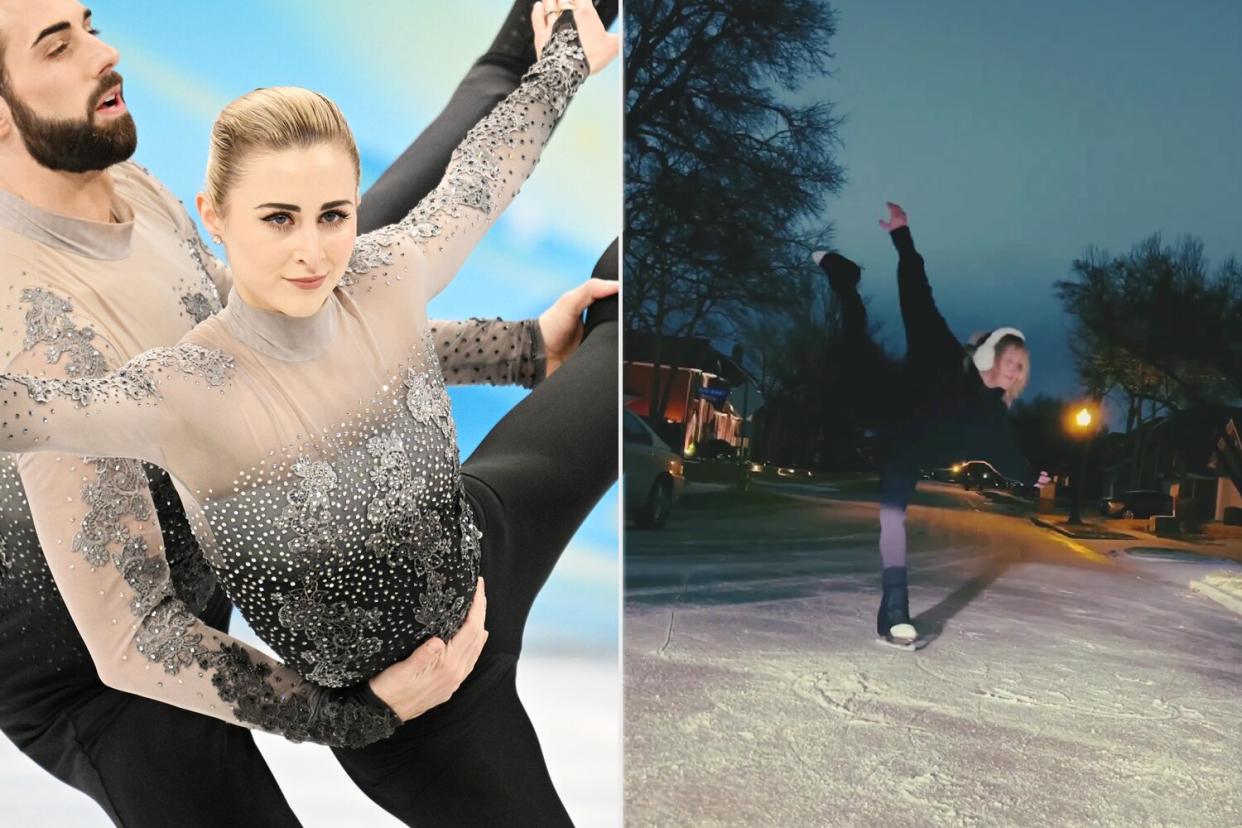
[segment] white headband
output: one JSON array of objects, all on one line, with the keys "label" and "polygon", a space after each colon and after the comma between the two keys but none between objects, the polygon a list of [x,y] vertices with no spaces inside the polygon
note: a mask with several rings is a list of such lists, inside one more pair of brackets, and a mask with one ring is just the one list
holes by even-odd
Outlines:
[{"label": "white headband", "polygon": [[996,346],[1000,339],[1008,335],[1016,337],[1025,343],[1025,337],[1020,330],[1010,327],[1001,327],[983,335],[982,340],[976,342],[972,357],[974,364],[980,373],[991,370],[995,362]]}]

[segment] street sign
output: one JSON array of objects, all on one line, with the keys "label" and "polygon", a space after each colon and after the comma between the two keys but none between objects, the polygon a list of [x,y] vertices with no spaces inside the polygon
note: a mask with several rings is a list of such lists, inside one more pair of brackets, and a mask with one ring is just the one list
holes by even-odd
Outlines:
[{"label": "street sign", "polygon": [[723,404],[729,396],[730,388],[708,387],[698,387],[695,392],[701,397],[718,406]]}]

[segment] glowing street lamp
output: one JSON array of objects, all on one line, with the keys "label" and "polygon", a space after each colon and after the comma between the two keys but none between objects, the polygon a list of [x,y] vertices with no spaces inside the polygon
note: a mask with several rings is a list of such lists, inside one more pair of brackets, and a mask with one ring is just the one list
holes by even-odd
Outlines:
[{"label": "glowing street lamp", "polygon": [[1082,405],[1069,419],[1072,424],[1070,431],[1081,438],[1082,444],[1080,451],[1081,457],[1079,474],[1075,476],[1073,483],[1073,492],[1071,513],[1067,523],[1073,525],[1081,525],[1081,505],[1082,493],[1085,486],[1087,471],[1087,462],[1091,440],[1094,433],[1094,424],[1096,419],[1090,405]]}]

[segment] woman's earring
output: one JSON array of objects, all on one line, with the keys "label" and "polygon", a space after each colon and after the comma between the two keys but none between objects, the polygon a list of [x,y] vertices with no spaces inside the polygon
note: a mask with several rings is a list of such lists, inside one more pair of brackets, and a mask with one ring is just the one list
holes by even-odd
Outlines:
[{"label": "woman's earring", "polygon": [[222,244],[222,237],[218,234],[213,234],[211,237],[212,241],[217,245]]}]

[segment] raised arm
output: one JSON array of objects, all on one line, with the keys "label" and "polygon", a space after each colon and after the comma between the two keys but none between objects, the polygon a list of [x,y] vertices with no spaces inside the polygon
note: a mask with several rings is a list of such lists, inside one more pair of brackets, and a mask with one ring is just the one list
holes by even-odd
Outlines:
[{"label": "raised arm", "polygon": [[533,169],[552,129],[590,70],[573,18],[563,14],[540,56],[520,85],[467,134],[455,151],[440,184],[401,221],[360,237],[343,285],[413,280],[419,291],[419,301],[426,303],[448,284],[477,242],[512,200]]},{"label": "raised arm", "polygon": [[[492,43],[462,78],[445,107],[364,195],[358,213],[358,229],[363,233],[397,222],[434,188],[443,175],[454,148],[461,143],[467,131],[516,88],[537,57],[532,35],[531,0],[514,0]],[[616,0],[601,4],[599,15],[603,26],[611,25],[619,12]]]},{"label": "raised arm", "polygon": [[899,255],[898,270],[899,300],[906,334],[908,352],[918,354],[918,359],[931,363],[958,365],[964,357],[964,349],[937,308],[922,257],[915,248],[905,212],[897,205],[891,202],[887,205],[890,212],[890,219],[879,223],[888,232]]}]

